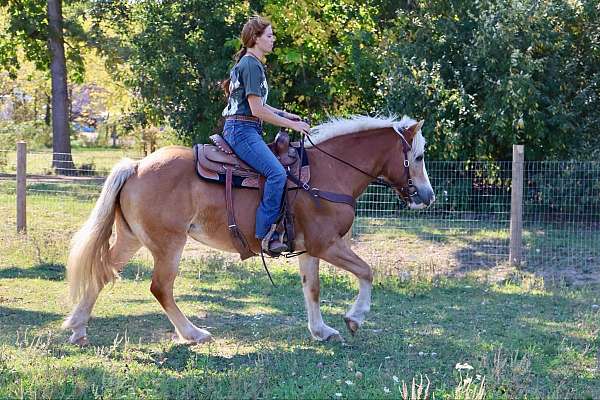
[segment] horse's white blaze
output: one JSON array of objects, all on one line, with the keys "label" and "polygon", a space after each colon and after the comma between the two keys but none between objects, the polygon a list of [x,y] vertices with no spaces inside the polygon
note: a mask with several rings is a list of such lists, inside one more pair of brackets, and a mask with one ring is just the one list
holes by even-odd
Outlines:
[{"label": "horse's white blaze", "polygon": [[[419,162],[415,159],[424,154],[425,150],[426,141],[421,132],[424,121],[417,121],[406,116],[399,120],[396,116],[380,117],[373,117],[356,115],[349,118],[332,118],[328,121],[313,128],[311,136],[311,139],[314,144],[318,144],[333,138],[358,132],[386,128],[392,128],[401,136],[402,130],[417,124],[417,133],[410,144],[411,148],[407,155],[410,165],[411,177],[415,186],[423,193],[434,193],[426,171],[424,161]],[[419,209],[427,207],[423,204],[416,204],[411,201],[409,205],[410,209]],[[306,147],[311,147],[313,144],[307,143]],[[432,195],[431,203],[435,197]]]}]

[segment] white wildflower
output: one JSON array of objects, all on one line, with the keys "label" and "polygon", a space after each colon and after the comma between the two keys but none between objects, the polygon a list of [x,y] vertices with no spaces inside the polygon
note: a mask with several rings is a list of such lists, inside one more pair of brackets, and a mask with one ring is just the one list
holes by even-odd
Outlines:
[{"label": "white wildflower", "polygon": [[352,386],[354,383],[352,381],[348,380],[345,381],[345,382],[348,386]]},{"label": "white wildflower", "polygon": [[385,393],[390,393],[390,389],[386,387],[383,388],[383,389]]},{"label": "white wildflower", "polygon": [[470,364],[466,363],[462,364],[461,363],[457,363],[455,366],[455,369],[460,370],[472,370],[473,368]]},{"label": "white wildflower", "polygon": [[395,383],[399,383],[399,379],[398,377],[394,375],[392,378],[393,379]]}]

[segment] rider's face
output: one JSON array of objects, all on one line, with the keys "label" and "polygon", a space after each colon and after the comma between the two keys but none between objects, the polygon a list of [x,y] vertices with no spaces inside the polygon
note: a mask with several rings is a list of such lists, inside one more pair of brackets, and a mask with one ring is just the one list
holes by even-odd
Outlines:
[{"label": "rider's face", "polygon": [[255,46],[261,50],[265,54],[272,53],[273,47],[275,40],[275,35],[273,34],[272,27],[269,25],[264,31],[261,36],[257,37]]}]

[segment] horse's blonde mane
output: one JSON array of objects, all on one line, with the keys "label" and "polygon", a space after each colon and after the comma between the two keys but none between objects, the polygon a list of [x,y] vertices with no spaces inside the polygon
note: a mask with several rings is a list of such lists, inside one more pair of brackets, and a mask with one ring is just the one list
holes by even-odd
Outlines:
[{"label": "horse's blonde mane", "polygon": [[[401,129],[407,128],[418,122],[404,115],[402,119],[398,120],[396,116],[380,117],[372,117],[360,115],[356,115],[348,118],[331,117],[328,121],[312,128],[311,133],[311,140],[316,145],[332,138],[362,131],[386,128],[392,128],[398,132]],[[424,152],[425,140],[420,131],[414,137],[410,154],[413,159]],[[311,143],[307,143],[306,147],[312,147]]]}]

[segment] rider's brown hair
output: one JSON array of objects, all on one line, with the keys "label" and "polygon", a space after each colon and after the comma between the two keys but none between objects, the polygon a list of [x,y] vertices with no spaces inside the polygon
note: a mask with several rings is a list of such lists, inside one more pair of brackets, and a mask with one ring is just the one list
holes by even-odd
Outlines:
[{"label": "rider's brown hair", "polygon": [[[240,39],[242,47],[233,57],[236,63],[237,64],[242,57],[246,54],[248,48],[253,47],[256,43],[256,39],[262,35],[266,29],[272,23],[267,19],[259,15],[255,15],[246,22],[243,27],[241,32]],[[230,93],[229,91],[230,79],[229,77],[221,83],[221,86],[224,91],[226,96],[228,97]]]}]

